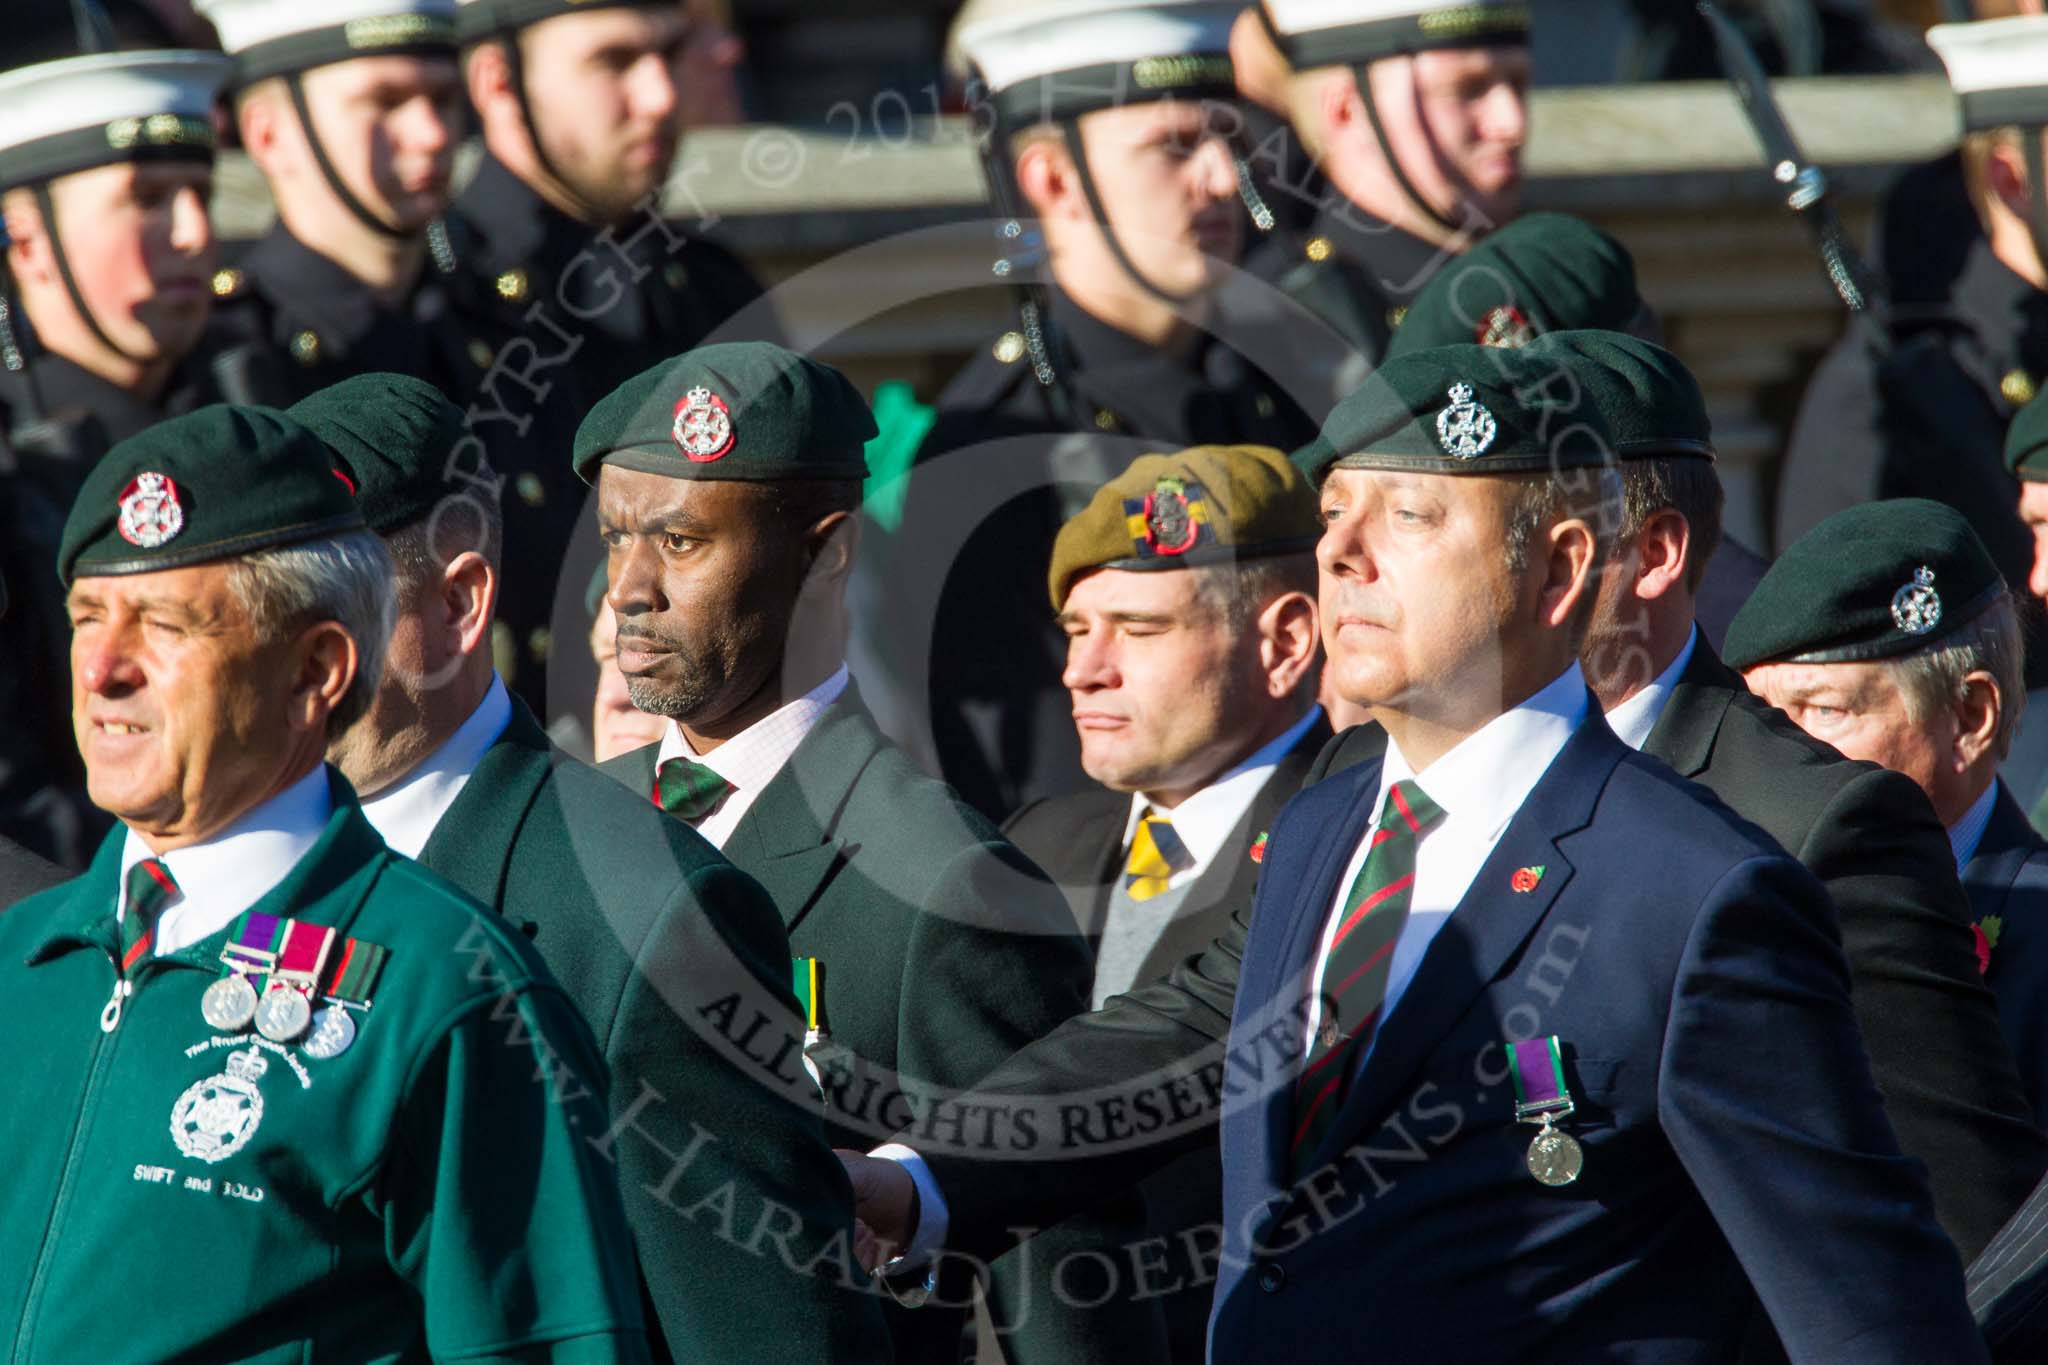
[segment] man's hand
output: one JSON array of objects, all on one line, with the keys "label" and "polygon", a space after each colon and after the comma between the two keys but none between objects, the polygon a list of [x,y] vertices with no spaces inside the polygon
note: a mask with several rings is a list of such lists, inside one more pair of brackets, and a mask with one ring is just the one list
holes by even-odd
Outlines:
[{"label": "man's hand", "polygon": [[865,1269],[871,1270],[900,1254],[916,1232],[917,1195],[911,1175],[899,1163],[840,1148],[837,1152],[852,1184],[856,1214],[860,1224],[856,1232],[856,1253]]}]

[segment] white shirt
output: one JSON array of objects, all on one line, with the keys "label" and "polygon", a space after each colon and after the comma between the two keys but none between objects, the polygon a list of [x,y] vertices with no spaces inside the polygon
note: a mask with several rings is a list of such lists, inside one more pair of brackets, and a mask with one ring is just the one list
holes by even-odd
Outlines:
[{"label": "white shirt", "polygon": [[[1226,840],[1245,816],[1277,765],[1321,717],[1321,707],[1311,707],[1307,714],[1279,736],[1170,811],[1161,811],[1194,861],[1169,879],[1168,890],[1174,890],[1197,879],[1221,851]],[[1127,855],[1141,819],[1154,808],[1142,793],[1134,794],[1121,847]]]},{"label": "white shirt", "polygon": [[[1446,814],[1419,842],[1408,917],[1394,948],[1380,1020],[1391,1017],[1433,939],[1461,901],[1531,791],[1588,715],[1588,695],[1581,668],[1575,662],[1559,677],[1518,706],[1487,723],[1417,775],[1390,737],[1373,808],[1376,814],[1360,838],[1328,911],[1311,979],[1320,981],[1351,885],[1364,866],[1387,794],[1396,781],[1413,780]],[[1315,1005],[1302,1039],[1304,1053],[1310,1050],[1321,1010]]]},{"label": "white shirt", "polygon": [[1947,830],[1957,865],[1959,870],[1973,857],[1992,816],[1999,788],[1999,779],[1994,780],[1958,821]]},{"label": "white shirt", "polygon": [[509,696],[501,680],[494,674],[487,694],[453,735],[397,782],[362,803],[363,814],[395,852],[417,859],[443,816],[459,796],[477,765],[509,724],[512,712]]},{"label": "white shirt", "polygon": [[851,677],[844,663],[826,680],[807,694],[783,706],[705,755],[696,754],[683,736],[679,725],[671,720],[660,744],[655,767],[675,757],[690,758],[715,772],[735,788],[712,814],[695,824],[698,833],[720,850],[765,786],[783,769],[790,757],[848,685]]},{"label": "white shirt", "polygon": [[1607,722],[1618,738],[1632,749],[1641,750],[1669,702],[1678,680],[1693,657],[1700,637],[1696,624],[1675,660],[1648,686],[1605,713]]},{"label": "white shirt", "polygon": [[[317,843],[332,811],[326,767],[318,764],[310,773],[248,812],[211,839],[161,855],[179,889],[179,896],[159,917],[152,952],[159,956],[179,951],[223,929],[275,887]],[[156,856],[131,828],[125,836],[117,895],[117,920],[126,912],[126,876],[137,863]]]}]

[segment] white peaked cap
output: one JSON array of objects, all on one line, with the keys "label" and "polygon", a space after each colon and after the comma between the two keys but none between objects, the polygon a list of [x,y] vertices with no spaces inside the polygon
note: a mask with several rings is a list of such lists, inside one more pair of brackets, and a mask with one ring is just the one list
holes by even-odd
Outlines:
[{"label": "white peaked cap", "polygon": [[1976,130],[2016,124],[2048,124],[2048,16],[2027,15],[2010,18],[1935,26],[1926,38],[1942,61],[1962,106],[1965,129]]},{"label": "white peaked cap", "polygon": [[237,85],[361,57],[399,55],[448,55],[457,51],[456,0],[194,0],[197,11],[213,25],[225,51],[235,58],[235,78]]},{"label": "white peaked cap", "polygon": [[1028,111],[1024,117],[1055,118],[1141,100],[1233,91],[1228,52],[1231,27],[1244,6],[1212,0],[1148,0],[1056,0],[1052,3],[1011,6],[1008,12],[966,24],[955,37],[960,54],[978,71],[1001,110]]},{"label": "white peaked cap", "polygon": [[216,53],[163,50],[100,53],[36,64],[0,74],[0,188],[34,184],[90,167],[157,156],[211,161],[217,145],[212,111],[230,62]]},{"label": "white peaked cap", "polygon": [[1322,66],[1359,64],[1383,57],[1436,49],[1527,43],[1529,28],[1528,0],[1464,0],[1460,3],[1419,3],[1415,0],[1262,0],[1261,12],[1279,47],[1298,71]]}]

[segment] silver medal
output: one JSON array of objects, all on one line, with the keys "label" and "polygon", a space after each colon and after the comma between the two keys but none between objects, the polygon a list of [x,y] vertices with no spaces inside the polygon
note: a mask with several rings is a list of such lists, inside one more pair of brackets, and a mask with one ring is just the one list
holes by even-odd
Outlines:
[{"label": "silver medal", "polygon": [[232,974],[211,984],[203,994],[201,1005],[203,1018],[208,1025],[221,1032],[234,1033],[245,1029],[254,1018],[258,1003],[256,991],[244,975]]},{"label": "silver medal", "polygon": [[348,1009],[337,1005],[324,1007],[312,1013],[310,1032],[301,1046],[301,1051],[307,1056],[320,1060],[327,1060],[338,1056],[347,1050],[356,1039],[357,1027]]},{"label": "silver medal", "polygon": [[311,1021],[311,1007],[304,995],[290,987],[268,991],[258,1006],[255,1015],[256,1028],[261,1035],[280,1044],[292,1042],[305,1033]]},{"label": "silver medal", "polygon": [[1552,1187],[1562,1187],[1572,1183],[1580,1176],[1584,1161],[1583,1149],[1573,1137],[1546,1123],[1531,1142],[1525,1161],[1533,1176],[1542,1184]]}]

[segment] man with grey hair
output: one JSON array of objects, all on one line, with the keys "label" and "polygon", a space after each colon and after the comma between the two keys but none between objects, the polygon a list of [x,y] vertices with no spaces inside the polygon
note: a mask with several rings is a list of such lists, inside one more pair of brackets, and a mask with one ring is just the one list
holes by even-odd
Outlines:
[{"label": "man with grey hair", "polygon": [[[57,569],[69,595],[74,726],[94,802],[122,821],[82,878],[13,906],[0,921],[0,1034],[27,1102],[0,1106],[0,1152],[15,1175],[0,1194],[0,1312],[17,1360],[211,1357],[229,1348],[323,1358],[647,1358],[628,1230],[604,1144],[615,1140],[591,1035],[525,938],[447,883],[389,849],[365,820],[348,783],[321,763],[328,740],[364,713],[377,686],[393,615],[391,563],[315,436],[270,410],[211,406],[120,443],[90,472],[64,529]],[[155,1309],[109,1314],[108,1285],[147,1283]]]},{"label": "man with grey hair", "polygon": [[2048,925],[2034,923],[2048,912],[2048,848],[1997,774],[2024,709],[2023,643],[2015,603],[1985,545],[1961,514],[1931,500],[1900,499],[1863,505],[1824,521],[1786,551],[1731,626],[1728,653],[1753,690],[1841,752],[1909,775],[1924,790],[1945,827],[1971,906],[1978,968],[1996,995],[2001,1023],[2038,1121],[2048,1126]]}]

